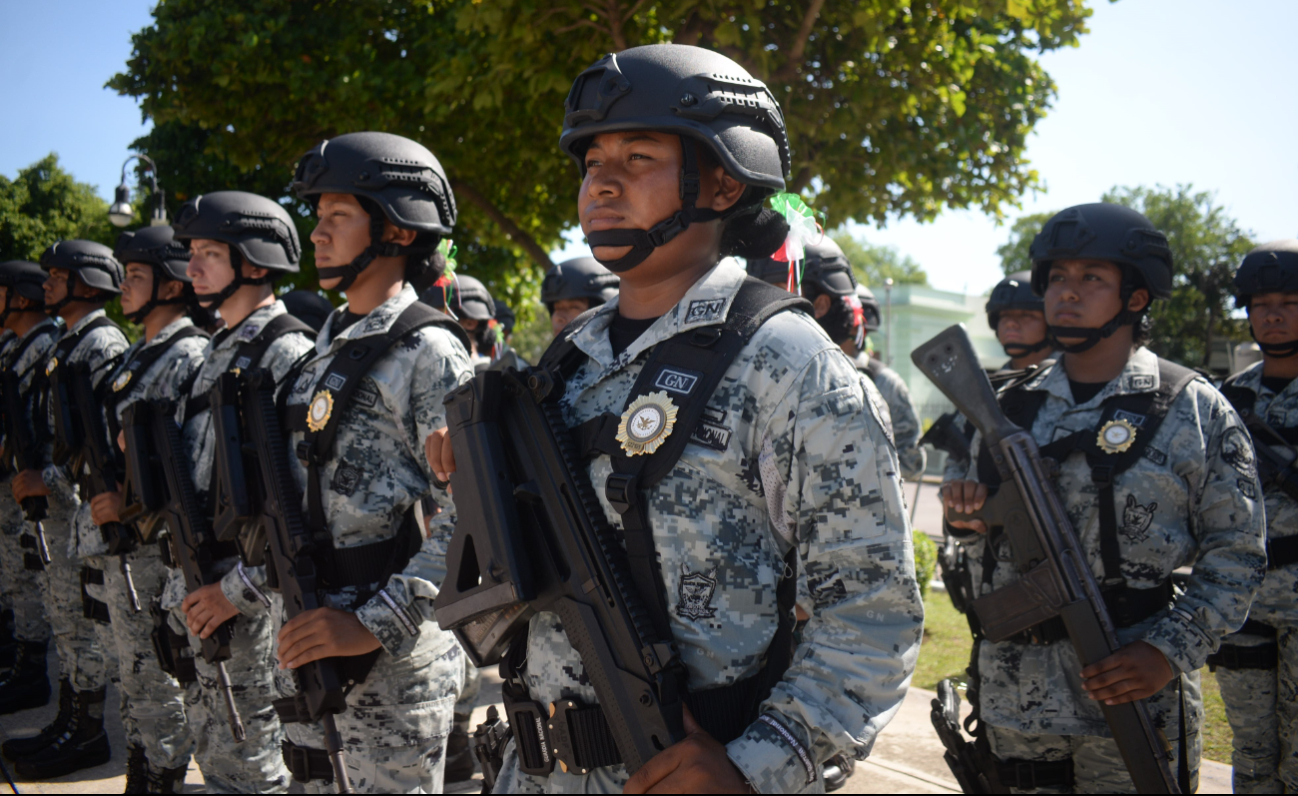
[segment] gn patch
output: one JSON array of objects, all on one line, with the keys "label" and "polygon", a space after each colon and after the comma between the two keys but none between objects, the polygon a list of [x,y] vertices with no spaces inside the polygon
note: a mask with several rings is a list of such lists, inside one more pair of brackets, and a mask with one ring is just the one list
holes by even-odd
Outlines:
[{"label": "gn patch", "polygon": [[683,395],[689,395],[703,374],[695,371],[677,368],[664,367],[660,372],[654,382],[654,386],[671,392]]},{"label": "gn patch", "polygon": [[721,318],[726,304],[726,298],[718,298],[714,299],[701,299],[693,301],[689,304],[683,324],[689,324],[717,320]]}]

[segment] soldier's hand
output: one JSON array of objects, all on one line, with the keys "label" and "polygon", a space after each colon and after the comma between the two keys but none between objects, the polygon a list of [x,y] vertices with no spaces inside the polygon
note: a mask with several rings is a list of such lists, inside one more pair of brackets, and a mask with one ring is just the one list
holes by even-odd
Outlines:
[{"label": "soldier's hand", "polygon": [[[956,480],[944,483],[941,488],[944,517],[948,517],[953,512],[968,513],[980,510],[986,501],[988,490],[986,485],[972,480]],[[970,529],[980,533],[987,533],[987,527],[983,520],[961,521],[947,520],[952,527]]]},{"label": "soldier's hand", "polygon": [[379,641],[360,621],[355,614],[333,608],[323,607],[304,612],[282,626],[277,639],[277,656],[280,669],[294,669],[313,661],[329,657],[362,655],[380,647]]},{"label": "soldier's hand", "polygon": [[1100,700],[1109,705],[1117,705],[1149,697],[1158,692],[1174,678],[1174,672],[1165,655],[1155,647],[1143,641],[1136,641],[1098,662],[1081,670],[1083,685],[1092,699]]},{"label": "soldier's hand", "polygon": [[684,708],[685,738],[656,755],[644,764],[627,783],[623,792],[627,794],[658,793],[754,793],[742,774],[729,758],[725,746],[711,736],[698,725],[688,708]]},{"label": "soldier's hand", "polygon": [[203,587],[186,596],[181,606],[186,615],[188,627],[191,633],[201,638],[207,638],[225,622],[238,614],[238,610],[228,599],[221,590],[219,583],[214,583]]},{"label": "soldier's hand", "polygon": [[15,500],[20,503],[29,497],[40,496],[48,496],[50,492],[43,479],[42,472],[35,470],[26,470],[16,474],[11,483],[11,490]]},{"label": "soldier's hand", "polygon": [[122,496],[119,491],[101,493],[91,498],[90,502],[91,510],[91,518],[93,523],[100,526],[110,522],[119,522],[122,505]]},{"label": "soldier's hand", "polygon": [[438,480],[444,482],[449,481],[450,474],[454,472],[456,467],[453,451],[449,439],[449,432],[447,428],[442,428],[434,431],[425,439],[425,452],[429,465]]},{"label": "soldier's hand", "polygon": [[125,452],[126,448],[125,443],[124,431],[119,431],[116,439],[119,449]]}]

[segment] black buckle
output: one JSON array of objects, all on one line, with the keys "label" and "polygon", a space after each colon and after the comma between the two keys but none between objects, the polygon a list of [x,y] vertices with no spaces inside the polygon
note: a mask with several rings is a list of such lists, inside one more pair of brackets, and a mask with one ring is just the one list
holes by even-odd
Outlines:
[{"label": "black buckle", "polygon": [[1022,790],[1036,790],[1036,766],[1034,762],[1026,762],[1018,762],[1014,764],[1015,778],[1015,784],[1012,786]]},{"label": "black buckle", "polygon": [[1113,482],[1114,470],[1114,465],[1097,465],[1092,467],[1092,481],[1097,487],[1104,488],[1111,486]]},{"label": "black buckle", "polygon": [[310,712],[304,694],[296,694],[291,696],[274,699],[271,704],[281,723],[285,724],[296,723],[305,723],[311,721]]},{"label": "black buckle", "polygon": [[295,452],[298,459],[304,466],[308,466],[311,462],[311,445],[306,439],[298,442],[295,448]]},{"label": "black buckle", "polygon": [[333,768],[326,751],[298,745],[286,739],[281,744],[282,756],[286,766],[291,773],[295,781],[305,783],[320,779],[327,785],[333,783]]},{"label": "black buckle", "polygon": [[623,515],[630,511],[636,502],[637,486],[633,475],[618,473],[613,473],[608,476],[605,488],[605,494],[608,501],[619,514]]},{"label": "black buckle", "polygon": [[535,776],[548,776],[553,770],[554,758],[550,751],[549,740],[545,730],[546,717],[541,706],[537,702],[527,701],[506,703],[509,725],[515,737],[520,770],[524,773]]}]

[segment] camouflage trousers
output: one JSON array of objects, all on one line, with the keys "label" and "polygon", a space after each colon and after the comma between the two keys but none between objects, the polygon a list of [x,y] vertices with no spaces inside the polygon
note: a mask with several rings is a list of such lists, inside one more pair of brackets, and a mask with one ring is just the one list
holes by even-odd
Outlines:
[{"label": "camouflage trousers", "polygon": [[463,657],[464,665],[464,680],[454,710],[455,714],[471,714],[481,690],[481,671],[473,664],[466,653]]},{"label": "camouflage trousers", "polygon": [[[1057,761],[1072,758],[1074,765],[1074,782],[1072,788],[1041,788],[1034,790],[1011,789],[1015,793],[1137,793],[1114,739],[1097,736],[1030,734],[998,726],[985,725],[992,754],[1002,760],[1014,759],[1040,761]],[[1192,793],[1197,790],[1198,772],[1202,742],[1201,733],[1187,732],[1185,742]],[[1167,732],[1171,747],[1171,765],[1173,776],[1177,773],[1181,748],[1176,731]],[[1199,726],[1199,722],[1191,722],[1188,726]]]},{"label": "camouflage trousers", "polygon": [[[1278,631],[1279,665],[1275,670],[1246,669],[1238,670],[1217,669],[1216,676],[1233,735],[1232,778],[1234,793],[1261,793],[1298,792],[1298,647],[1298,627],[1279,627]],[[1224,638],[1223,643],[1252,647],[1265,641],[1262,637],[1239,634]]]},{"label": "camouflage trousers", "polygon": [[[411,656],[396,661],[383,651],[365,681],[355,687],[347,697],[347,710],[335,718],[344,743],[345,760],[350,782],[356,793],[439,793],[443,792],[446,741],[452,727],[455,704],[464,678],[464,653],[452,636],[427,622]],[[317,749],[325,748],[323,725],[319,723],[287,724],[287,734],[292,743]],[[276,682],[285,697],[296,692],[296,678],[288,670],[280,672]],[[335,787],[317,779],[305,785],[307,793],[335,793]]]},{"label": "camouflage trousers", "polygon": [[[46,566],[43,596],[60,664],[61,675],[69,679],[76,691],[93,691],[106,687],[110,667],[106,657],[112,651],[105,651],[99,644],[93,621],[85,616],[81,573],[83,565],[102,571],[106,565],[100,557],[77,558],[73,553],[72,514],[76,506],[69,506],[51,498],[49,502],[49,517],[43,524],[52,562]],[[110,668],[116,670],[115,661]]]},{"label": "camouflage trousers", "polygon": [[86,586],[87,593],[109,605],[110,624],[95,623],[100,646],[116,652],[121,713],[128,745],[143,747],[151,766],[163,768],[176,768],[187,764],[194,746],[186,720],[183,688],[174,678],[161,670],[152,642],[154,623],[150,607],[162,590],[168,571],[161,559],[158,545],[143,545],[127,556],[141,608],[137,613],[131,603],[126,582],[117,557],[107,557],[103,586]]},{"label": "camouflage trousers", "polygon": [[[256,616],[239,615],[234,621],[230,648],[231,658],[224,662],[233,688],[235,703],[246,732],[246,738],[241,744],[234,741],[216,667],[201,657],[201,641],[187,631],[184,614],[180,607],[184,592],[184,580],[178,570],[171,572],[162,603],[163,608],[169,610],[173,630],[187,633],[199,680],[186,685],[185,707],[191,734],[195,742],[194,758],[203,774],[208,792],[237,793],[284,793],[288,790],[289,774],[282,760],[283,729],[272,706],[275,697],[272,616],[268,610]],[[217,570],[233,568],[234,559],[218,564]]]},{"label": "camouflage trousers", "polygon": [[[19,641],[36,642],[47,641],[50,637],[50,628],[42,601],[43,571],[27,569],[25,553],[36,553],[21,547],[21,535],[28,533],[29,526],[11,501],[4,501],[0,506],[0,606],[14,611],[14,635]],[[9,484],[2,483],[0,490],[9,490]]]}]

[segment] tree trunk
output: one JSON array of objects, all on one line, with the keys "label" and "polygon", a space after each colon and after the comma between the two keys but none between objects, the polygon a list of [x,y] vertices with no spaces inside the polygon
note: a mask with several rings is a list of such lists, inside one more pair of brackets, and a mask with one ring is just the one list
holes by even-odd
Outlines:
[{"label": "tree trunk", "polygon": [[471,185],[460,180],[452,179],[452,188],[457,197],[466,199],[496,223],[511,241],[522,247],[542,270],[547,270],[554,265],[545,249],[540,246],[532,237],[523,230],[488,199]]}]

